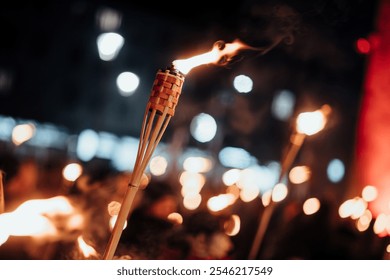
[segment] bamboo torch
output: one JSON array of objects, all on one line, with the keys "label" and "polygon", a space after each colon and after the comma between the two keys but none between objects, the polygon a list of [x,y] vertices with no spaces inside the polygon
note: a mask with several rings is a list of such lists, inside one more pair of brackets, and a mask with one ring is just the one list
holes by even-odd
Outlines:
[{"label": "bamboo torch", "polygon": [[200,65],[212,63],[217,64],[226,64],[236,54],[239,49],[250,48],[241,42],[237,41],[230,43],[226,43],[222,41],[217,41],[214,45],[211,51],[187,59],[177,60],[173,61],[171,66],[164,70],[158,70],[154,81],[149,99],[145,110],[136,160],[131,178],[126,192],[124,196],[120,210],[102,259],[112,259],[120,239],[122,231],[131,209],[133,201],[138,190],[147,186],[140,186],[142,177],[155,149],[163,136],[169,122],[173,116],[182,90],[186,74],[192,69]]},{"label": "bamboo torch", "polygon": [[[325,103],[320,109],[313,112],[307,112],[299,114],[296,120],[296,127],[291,137],[288,149],[281,163],[281,169],[278,183],[282,182],[289,171],[296,158],[297,155],[303,144],[306,137],[314,134],[322,130],[326,124],[327,118],[331,111],[331,107]],[[255,260],[262,244],[262,242],[273,214],[276,203],[271,199],[270,203],[263,210],[255,236],[249,254],[248,259]]]}]

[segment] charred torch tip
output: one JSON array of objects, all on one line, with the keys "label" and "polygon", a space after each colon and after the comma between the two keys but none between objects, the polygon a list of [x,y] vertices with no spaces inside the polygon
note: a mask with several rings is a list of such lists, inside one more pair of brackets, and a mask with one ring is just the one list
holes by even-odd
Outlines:
[{"label": "charred torch tip", "polygon": [[223,40],[218,40],[220,41],[216,41],[214,44],[214,46],[218,48],[219,50],[223,50],[225,48],[226,44]]},{"label": "charred torch tip", "polygon": [[176,68],[174,64],[171,64],[170,66],[165,69],[167,70],[171,73],[177,75],[185,76],[185,74],[181,72],[181,71]]}]

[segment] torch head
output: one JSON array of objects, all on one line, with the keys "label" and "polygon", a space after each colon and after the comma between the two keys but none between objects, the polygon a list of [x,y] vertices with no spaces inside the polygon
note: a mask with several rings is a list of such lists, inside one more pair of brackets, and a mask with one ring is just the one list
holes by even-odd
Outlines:
[{"label": "torch head", "polygon": [[164,70],[158,70],[156,77],[153,84],[151,94],[149,100],[149,109],[151,110],[155,109],[160,115],[165,113],[171,116],[173,116],[175,112],[175,108],[178,102],[180,96],[184,81],[184,75],[173,66],[172,66]]}]

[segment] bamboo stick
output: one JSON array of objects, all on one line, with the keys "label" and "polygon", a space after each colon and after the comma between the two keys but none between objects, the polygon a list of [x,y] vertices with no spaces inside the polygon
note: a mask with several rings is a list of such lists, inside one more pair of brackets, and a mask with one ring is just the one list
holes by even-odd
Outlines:
[{"label": "bamboo stick", "polygon": [[140,140],[138,148],[137,156],[129,186],[122,201],[122,205],[102,259],[113,259],[114,255],[122,233],[124,225],[127,220],[137,191],[145,186],[140,186],[142,176],[158,144],[162,138],[165,131],[171,118],[174,114],[182,89],[185,76],[172,67],[164,71],[160,70],[157,72],[156,76],[145,112],[140,136]]}]

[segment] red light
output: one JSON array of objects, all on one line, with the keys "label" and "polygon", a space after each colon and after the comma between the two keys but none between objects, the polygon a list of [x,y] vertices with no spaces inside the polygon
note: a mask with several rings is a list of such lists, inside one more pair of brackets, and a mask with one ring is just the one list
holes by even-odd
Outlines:
[{"label": "red light", "polygon": [[358,52],[362,54],[368,54],[371,50],[371,45],[369,41],[367,39],[363,38],[359,38],[356,42],[356,47]]}]

